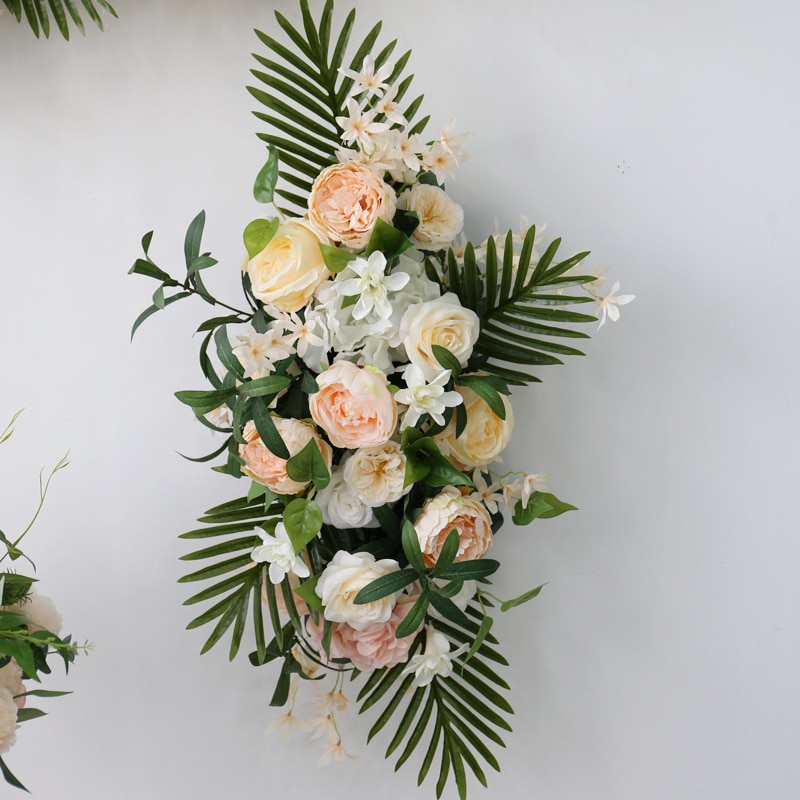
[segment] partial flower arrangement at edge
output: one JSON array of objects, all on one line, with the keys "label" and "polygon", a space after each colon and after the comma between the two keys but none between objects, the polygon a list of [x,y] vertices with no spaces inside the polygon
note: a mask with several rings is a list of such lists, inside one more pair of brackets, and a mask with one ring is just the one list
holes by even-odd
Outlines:
[{"label": "partial flower arrangement at edge", "polygon": [[65,40],[70,40],[71,23],[81,34],[85,35],[84,13],[101,31],[105,29],[101,12],[105,11],[117,19],[117,12],[107,0],[74,0],[47,0],[47,4],[42,0],[1,0],[3,4],[13,15],[19,23],[26,22],[36,37],[49,38],[52,28],[57,29]]},{"label": "partial flower arrangement at edge", "polygon": [[[35,572],[34,562],[22,551],[20,545],[35,523],[43,506],[52,478],[69,464],[66,455],[46,475],[43,469],[39,477],[39,503],[29,523],[21,533],[12,538],[0,530],[0,540],[6,549],[0,558],[0,770],[6,782],[17,788],[29,791],[12,772],[3,758],[15,743],[18,729],[22,723],[44,716],[45,712],[28,704],[31,698],[52,698],[70,693],[40,688],[42,676],[51,673],[50,660],[54,657],[62,659],[66,673],[79,651],[90,649],[89,643],[80,646],[73,642],[71,636],[61,634],[62,618],[51,599],[37,591],[35,578],[13,568],[11,563],[24,565],[24,572]],[[0,434],[0,444],[7,442],[14,432],[14,425],[22,412],[18,412]]]}]

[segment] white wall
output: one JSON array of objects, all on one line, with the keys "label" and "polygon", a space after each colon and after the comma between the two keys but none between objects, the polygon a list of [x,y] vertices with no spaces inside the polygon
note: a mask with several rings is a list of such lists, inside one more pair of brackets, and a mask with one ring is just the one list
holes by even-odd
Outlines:
[{"label": "white wall", "polygon": [[[473,131],[469,159],[450,186],[464,207],[475,239],[526,214],[563,238],[566,251],[589,249],[638,300],[589,344],[589,357],[543,371],[544,384],[514,396],[519,426],[506,463],[551,474],[551,487],[582,510],[528,530],[506,526],[493,551],[504,563],[497,588],[508,597],[548,580],[541,598],[498,621],[511,666],[516,729],[486,792],[473,785],[473,797],[539,797],[551,800],[728,800],[793,797],[798,783],[798,644],[797,363],[794,291],[798,264],[798,159],[800,64],[796,43],[800,12],[792,2],[512,0],[360,3],[360,30],[376,18],[413,53],[413,68],[434,122]],[[276,795],[398,798],[416,792],[413,768],[394,775],[378,747],[365,748],[363,720],[351,725],[346,743],[360,759],[317,772],[315,745],[265,735],[274,674],[226,659],[223,647],[199,658],[204,632],[188,631],[178,534],[207,506],[233,496],[238,486],[175,453],[200,454],[213,443],[171,393],[202,386],[191,330],[208,315],[193,302],[152,318],[129,345],[130,323],[149,301],[151,281],[126,275],[144,232],[155,228],[155,261],[180,270],[182,233],[199,208],[208,211],[206,244],[221,261],[212,285],[234,297],[243,225],[261,211],[249,191],[264,154],[246,85],[257,28],[274,30],[270,4],[253,0],[170,2],[116,0],[120,20],[71,41],[37,41],[7,15],[0,16],[0,420],[25,405],[17,435],[0,450],[1,528],[13,532],[34,506],[37,470],[71,449],[73,464],[59,476],[29,546],[44,592],[56,598],[70,631],[97,644],[66,679],[58,670],[47,685],[76,693],[47,703],[51,716],[24,726],[7,761],[40,800],[89,800]],[[297,21],[293,2],[274,4]]]}]

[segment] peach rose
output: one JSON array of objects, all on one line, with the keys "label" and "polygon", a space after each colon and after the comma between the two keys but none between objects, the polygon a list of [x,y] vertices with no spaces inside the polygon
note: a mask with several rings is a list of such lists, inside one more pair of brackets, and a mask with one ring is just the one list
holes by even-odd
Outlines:
[{"label": "peach rose", "polygon": [[379,218],[391,224],[396,208],[396,198],[393,189],[369,168],[359,163],[350,162],[328,166],[317,177],[312,187],[308,202],[308,220],[332,240],[359,251],[366,246],[376,222]]},{"label": "peach rose", "polygon": [[400,337],[408,355],[408,360],[422,369],[427,381],[433,381],[444,369],[433,354],[433,345],[439,345],[449,350],[458,360],[461,365],[465,367],[480,333],[480,321],[475,312],[462,306],[457,296],[453,293],[447,293],[436,299],[411,305],[403,315],[400,326]]},{"label": "peach rose", "polygon": [[304,220],[292,219],[280,224],[275,234],[263,250],[247,262],[245,269],[250,276],[252,291],[255,297],[265,304],[286,312],[294,312],[305,306],[312,297],[317,287],[330,276],[319,246],[320,242],[327,243]]},{"label": "peach rose", "polygon": [[451,486],[445,488],[440,494],[428,500],[414,523],[423,557],[426,566],[431,567],[435,565],[445,541],[450,532],[455,529],[459,538],[459,548],[455,558],[456,562],[480,559],[492,544],[491,517],[481,502],[472,496],[462,496],[457,488]]},{"label": "peach rose", "polygon": [[[247,443],[239,446],[239,454],[245,463],[241,471],[257,482],[267,486],[274,493],[287,495],[298,494],[308,486],[308,482],[302,483],[292,480],[286,472],[286,460],[272,453],[262,441],[252,420],[247,422],[243,430],[243,436]],[[291,456],[301,451],[313,437],[316,442],[329,470],[331,469],[333,453],[329,445],[319,437],[311,424],[289,418],[273,417],[273,421]]]},{"label": "peach rose", "polygon": [[457,386],[456,390],[462,395],[467,416],[466,426],[459,437],[455,436],[456,426],[455,417],[444,431],[435,438],[446,455],[450,456],[463,465],[469,467],[485,466],[496,460],[507,445],[510,439],[514,423],[512,406],[505,395],[501,395],[506,413],[506,420],[500,419],[483,399],[470,389],[463,386]]},{"label": "peach rose", "polygon": [[380,445],[388,441],[395,431],[398,413],[395,399],[387,387],[388,383],[385,374],[373,368],[359,366],[343,360],[336,362],[316,378],[319,391],[309,396],[309,405],[312,418],[328,435],[334,446],[351,449]]}]

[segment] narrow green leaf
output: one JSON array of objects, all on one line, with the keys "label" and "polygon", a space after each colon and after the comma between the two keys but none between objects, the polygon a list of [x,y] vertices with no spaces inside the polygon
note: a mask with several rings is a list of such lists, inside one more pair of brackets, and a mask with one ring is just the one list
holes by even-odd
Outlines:
[{"label": "narrow green leaf", "polygon": [[451,370],[451,378],[457,378],[461,370],[461,364],[451,351],[440,345],[432,344],[432,353],[441,366],[446,370]]},{"label": "narrow green leaf", "polygon": [[[532,599],[536,598],[546,584],[542,584],[534,589],[528,591],[513,599],[502,602],[500,608],[502,613],[503,612],[507,611]],[[487,617],[486,619],[491,619]]]},{"label": "narrow green leaf", "polygon": [[240,385],[236,391],[242,396],[249,397],[265,397],[269,395],[276,395],[291,384],[292,380],[288,377],[277,375],[271,375],[254,380],[250,380]]},{"label": "narrow green leaf", "polygon": [[479,560],[466,561],[455,563],[440,573],[439,577],[449,580],[478,580],[482,578],[487,577],[497,571],[500,565],[498,561],[491,559],[477,559]]},{"label": "narrow green leaf", "polygon": [[424,622],[430,598],[430,587],[426,584],[423,588],[421,593],[408,614],[398,627],[396,631],[396,637],[399,639],[416,633]]},{"label": "narrow green leaf", "polygon": [[191,222],[187,230],[184,243],[184,253],[187,270],[189,269],[193,261],[199,256],[202,236],[205,223],[205,212],[203,209]]},{"label": "narrow green leaf", "polygon": [[175,397],[181,402],[204,414],[210,412],[231,399],[236,395],[236,388],[227,388],[225,389],[200,391],[194,390],[180,391],[175,393]]},{"label": "narrow green leaf", "polygon": [[449,532],[441,549],[435,565],[431,573],[431,577],[437,577],[452,564],[459,551],[460,541],[457,529],[454,529]]},{"label": "narrow green leaf", "polygon": [[418,574],[422,576],[427,574],[427,568],[424,562],[420,546],[418,535],[414,526],[407,518],[403,521],[401,541],[404,552],[411,566]]},{"label": "narrow green leaf", "polygon": [[459,384],[466,386],[479,396],[487,403],[494,414],[498,416],[501,420],[505,420],[506,416],[506,411],[503,399],[497,390],[484,378],[480,376],[461,376],[459,379]]},{"label": "narrow green leaf", "polygon": [[374,580],[359,591],[353,600],[354,604],[364,604],[373,602],[400,591],[415,581],[418,577],[416,570],[407,568],[384,575]]},{"label": "narrow green leaf", "polygon": [[[478,634],[475,639],[469,650],[464,658],[464,662],[466,662],[473,658],[478,651],[486,636],[490,632],[494,619],[486,614],[483,619],[480,626]],[[500,610],[506,610],[502,606]]]},{"label": "narrow green leaf", "polygon": [[254,397],[251,409],[256,429],[264,445],[278,458],[289,459],[290,453],[276,427],[272,416],[265,403],[261,397]]}]

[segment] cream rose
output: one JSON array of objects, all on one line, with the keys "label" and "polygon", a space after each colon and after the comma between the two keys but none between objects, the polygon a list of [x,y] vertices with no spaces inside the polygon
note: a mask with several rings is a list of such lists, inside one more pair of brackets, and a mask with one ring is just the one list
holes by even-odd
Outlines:
[{"label": "cream rose", "polygon": [[362,631],[373,624],[388,622],[401,592],[396,592],[373,602],[364,604],[355,604],[354,599],[360,590],[376,579],[399,570],[399,564],[390,558],[377,561],[371,553],[351,553],[340,549],[334,556],[320,575],[315,590],[325,607],[324,614],[325,619],[334,622],[346,622],[354,629]]},{"label": "cream rose", "polygon": [[[308,482],[296,482],[287,475],[285,460],[272,453],[262,441],[252,420],[247,422],[243,430],[243,437],[247,443],[239,446],[239,454],[245,463],[241,471],[257,482],[267,486],[274,493],[287,495],[298,494],[308,486]],[[301,451],[313,438],[316,442],[330,472],[333,454],[329,445],[317,434],[312,425],[293,418],[273,417],[273,421],[291,456]]]},{"label": "cream rose", "polygon": [[425,564],[430,567],[435,565],[445,541],[450,532],[455,529],[459,538],[459,547],[455,558],[456,562],[478,559],[484,555],[492,543],[491,519],[487,510],[477,499],[471,496],[462,496],[457,488],[451,486],[445,488],[440,494],[428,500],[423,507],[414,524]]},{"label": "cream rose", "polygon": [[317,492],[315,499],[321,508],[323,520],[326,524],[342,529],[365,527],[377,527],[379,523],[375,519],[371,507],[353,494],[345,480],[342,468],[333,472],[329,484],[323,489]]},{"label": "cream rose", "polygon": [[309,396],[309,405],[312,418],[328,435],[334,446],[351,449],[384,444],[393,434],[397,424],[397,407],[394,397],[388,389],[386,375],[370,367],[359,367],[349,361],[339,360],[316,378],[319,391]]},{"label": "cream rose", "polygon": [[433,185],[417,183],[401,195],[398,201],[398,207],[416,213],[420,222],[411,237],[423,250],[438,250],[444,248],[460,233],[463,227],[463,209],[449,197],[443,189]]},{"label": "cream rose", "polygon": [[444,370],[433,354],[433,345],[439,345],[449,350],[458,360],[462,366],[466,365],[480,332],[479,317],[471,310],[463,307],[455,294],[447,293],[438,299],[412,305],[407,310],[403,316],[400,327],[400,336],[410,362],[420,367],[429,383]]},{"label": "cream rose", "polygon": [[371,508],[395,502],[410,491],[411,485],[404,487],[406,457],[400,450],[400,446],[395,442],[389,441],[381,445],[358,449],[348,460],[344,468],[344,478],[352,493]]},{"label": "cream rose", "polygon": [[434,437],[447,455],[451,456],[461,464],[468,467],[486,466],[498,458],[509,442],[514,424],[514,417],[511,404],[505,395],[501,395],[506,414],[505,420],[500,419],[483,399],[470,389],[463,386],[457,386],[456,390],[462,395],[467,418],[466,426],[457,439],[455,416],[446,429],[438,436]]},{"label": "cream rose", "polygon": [[378,218],[391,224],[396,208],[395,192],[374,172],[363,164],[348,162],[327,167],[317,177],[312,187],[308,202],[308,220],[332,240],[353,249],[359,250],[365,248]]},{"label": "cream rose", "polygon": [[16,741],[17,715],[18,708],[14,701],[11,691],[4,686],[0,686],[0,755],[4,754],[9,751]]},{"label": "cream rose", "polygon": [[246,264],[246,270],[250,277],[253,295],[263,303],[284,312],[294,312],[305,306],[312,297],[317,287],[331,275],[325,264],[319,246],[320,242],[327,243],[305,222],[294,218],[280,224],[275,234],[266,247]]}]

